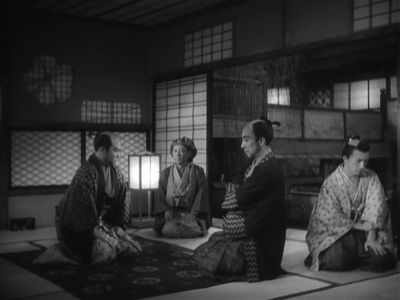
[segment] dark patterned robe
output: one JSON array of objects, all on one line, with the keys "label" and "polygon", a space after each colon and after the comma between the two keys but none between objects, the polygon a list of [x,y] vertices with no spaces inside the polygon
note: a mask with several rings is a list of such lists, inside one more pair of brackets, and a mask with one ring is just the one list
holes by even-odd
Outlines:
[{"label": "dark patterned robe", "polygon": [[273,157],[270,151],[254,168],[251,173],[251,165],[246,172],[245,177],[241,185],[227,183],[225,198],[222,204],[222,208],[225,212],[222,232],[214,233],[207,242],[199,246],[194,253],[194,258],[203,273],[213,276],[224,275],[239,275],[241,262],[244,261],[247,282],[254,282],[274,278],[283,273],[280,266],[282,258],[286,234],[286,216],[284,183],[282,170],[278,162]]},{"label": "dark patterned robe", "polygon": [[[244,227],[246,236],[254,240],[255,252],[256,260],[248,259],[246,261],[253,261],[254,269],[258,270],[258,278],[252,281],[274,278],[282,273],[280,265],[281,264],[286,236],[286,212],[285,197],[284,176],[280,165],[276,159],[270,156],[263,159],[254,169],[250,176],[245,176],[243,183],[239,187],[237,191],[237,203],[239,210],[243,211]],[[251,255],[251,249],[247,249],[245,244],[245,255]],[[250,275],[248,270],[247,274],[248,280]]]},{"label": "dark patterned robe", "polygon": [[[130,201],[126,197],[127,186],[122,173],[118,167],[111,167],[111,177],[115,192],[114,198],[110,198],[105,192],[105,181],[100,162],[93,153],[88,161],[79,168],[65,194],[56,209],[56,224],[58,237],[64,252],[78,261],[89,262],[91,258],[92,245],[93,241],[93,230],[98,223],[98,217],[101,215],[105,223],[111,226],[115,226],[124,228],[129,221],[130,213]],[[96,211],[94,208],[94,203],[96,206]]]}]

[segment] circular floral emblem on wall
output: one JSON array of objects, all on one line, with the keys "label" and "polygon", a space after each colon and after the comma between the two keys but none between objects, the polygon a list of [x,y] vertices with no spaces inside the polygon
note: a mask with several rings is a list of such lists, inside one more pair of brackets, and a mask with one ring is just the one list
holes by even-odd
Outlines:
[{"label": "circular floral emblem on wall", "polygon": [[51,56],[41,55],[34,59],[31,69],[26,72],[23,77],[23,81],[24,87],[38,102],[47,106],[59,102],[65,102],[72,96],[72,82],[73,78],[72,73],[72,68],[65,64],[60,63],[57,59]]}]

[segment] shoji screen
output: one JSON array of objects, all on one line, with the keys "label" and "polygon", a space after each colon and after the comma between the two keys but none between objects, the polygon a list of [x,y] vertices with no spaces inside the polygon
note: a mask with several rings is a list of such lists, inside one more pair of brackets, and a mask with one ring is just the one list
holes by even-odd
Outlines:
[{"label": "shoji screen", "polygon": [[204,168],[205,172],[207,163],[206,157],[207,147],[207,75],[198,75],[160,83],[156,85],[156,101],[155,105],[156,113],[156,129],[155,133],[156,147],[156,153],[161,154],[161,163],[162,169],[172,164],[173,160],[169,152],[169,148],[172,140],[184,136],[188,137],[194,140],[198,153],[194,160],[194,163]]}]

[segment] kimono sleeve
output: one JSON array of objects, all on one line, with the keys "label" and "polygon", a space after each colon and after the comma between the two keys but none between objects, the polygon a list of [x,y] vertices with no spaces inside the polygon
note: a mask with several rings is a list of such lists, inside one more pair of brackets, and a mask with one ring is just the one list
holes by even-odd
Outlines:
[{"label": "kimono sleeve", "polygon": [[345,213],[340,202],[343,198],[339,195],[334,192],[334,187],[324,184],[321,189],[318,201],[316,206],[313,211],[313,217],[317,219],[324,224],[330,228],[330,230],[335,230],[343,227],[347,228],[351,228],[354,222]]},{"label": "kimono sleeve", "polygon": [[388,211],[383,188],[381,184],[377,175],[373,174],[370,180],[367,188],[367,192],[364,210],[361,216],[361,221],[367,221],[371,223],[378,229],[383,229],[385,225],[385,221],[387,217]]},{"label": "kimono sleeve", "polygon": [[94,207],[96,194],[96,187],[95,185],[96,179],[87,167],[81,167],[77,172],[74,177],[64,196],[61,204],[60,219],[60,224],[75,232],[80,232],[90,230],[97,224],[97,215]]},{"label": "kimono sleeve", "polygon": [[246,179],[243,183],[237,190],[237,202],[239,209],[245,209],[252,206],[258,202],[269,202],[271,206],[275,198],[274,193],[277,187],[283,185],[283,175],[281,170],[277,163],[269,163],[269,162],[259,166],[254,170],[252,175]]},{"label": "kimono sleeve", "polygon": [[120,188],[118,192],[116,207],[115,212],[116,210],[116,223],[115,225],[123,227],[127,225],[129,223],[130,219],[130,211],[131,203],[130,198],[126,197],[127,191],[127,184],[120,169],[116,169]]},{"label": "kimono sleeve", "polygon": [[154,212],[155,214],[159,214],[163,213],[167,210],[172,208],[167,203],[166,198],[167,188],[167,184],[169,173],[170,168],[167,168],[162,171],[160,175],[158,188],[155,192]]},{"label": "kimono sleeve", "polygon": [[[318,253],[326,248],[339,238],[349,231],[352,227],[354,223],[345,213],[341,205],[340,201],[347,201],[339,193],[343,192],[340,188],[333,185],[329,182],[325,182],[321,188],[318,199],[314,207],[311,215],[306,238],[307,243],[311,252],[318,256]],[[333,190],[339,188],[338,194]]]},{"label": "kimono sleeve", "polygon": [[282,171],[278,162],[271,161],[261,164],[254,170],[252,175],[246,179],[238,189],[237,194],[237,202],[239,210],[243,210],[243,216],[245,221],[247,235],[253,235],[263,231],[267,228],[273,228],[279,225],[280,226],[286,222],[284,181]]},{"label": "kimono sleeve", "polygon": [[196,195],[190,209],[193,213],[208,214],[210,213],[209,198],[208,193],[207,182],[206,177],[204,171],[201,167],[196,166],[196,170],[197,186],[198,187]]}]

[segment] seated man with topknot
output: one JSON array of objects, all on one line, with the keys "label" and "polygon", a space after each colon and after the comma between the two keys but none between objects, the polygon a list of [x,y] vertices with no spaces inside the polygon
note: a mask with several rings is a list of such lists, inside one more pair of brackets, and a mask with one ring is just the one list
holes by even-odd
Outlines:
[{"label": "seated man with topknot", "polygon": [[348,139],[342,151],[343,163],[330,175],[326,178],[321,188],[318,199],[313,209],[308,228],[306,239],[310,253],[306,259],[305,264],[315,270],[331,270],[340,271],[358,268],[375,272],[382,272],[394,268],[396,264],[396,260],[393,254],[393,247],[391,229],[390,215],[385,198],[384,190],[376,173],[365,167],[370,157],[370,148],[369,143],[358,136],[353,136]]}]

